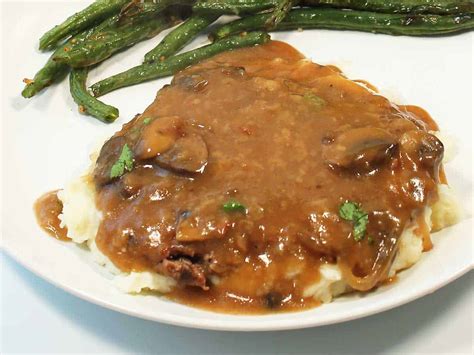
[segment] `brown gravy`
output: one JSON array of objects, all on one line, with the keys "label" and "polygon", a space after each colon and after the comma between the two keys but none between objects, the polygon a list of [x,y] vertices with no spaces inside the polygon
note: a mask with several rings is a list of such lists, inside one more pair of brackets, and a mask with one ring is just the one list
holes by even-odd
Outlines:
[{"label": "brown gravy", "polygon": [[[319,305],[312,297],[305,297],[304,290],[320,280],[318,269],[322,263],[338,263],[347,282],[355,290],[369,290],[386,281],[389,269],[397,250],[399,238],[405,227],[420,217],[424,207],[436,201],[436,185],[439,180],[443,148],[438,139],[427,132],[437,126],[425,111],[413,106],[397,106],[381,96],[344,77],[336,68],[312,63],[290,46],[281,42],[272,42],[266,45],[222,54],[177,74],[170,85],[160,90],[154,103],[114,135],[102,148],[94,173],[97,192],[97,206],[104,214],[96,240],[99,249],[124,271],[151,270],[173,277],[180,285],[167,296],[193,306],[229,313],[255,313],[299,310]],[[366,214],[366,230],[358,240],[354,224],[341,217],[340,206],[347,201],[356,202]],[[122,160],[129,153],[134,161]]]},{"label": "brown gravy", "polygon": [[43,195],[35,202],[34,209],[35,213],[38,223],[42,229],[46,231],[49,235],[59,240],[64,241],[68,241],[71,239],[67,237],[67,228],[62,228],[60,225],[61,222],[58,216],[61,214],[63,206],[61,201],[58,199],[57,195],[58,189],[47,193]]},{"label": "brown gravy", "polygon": [[255,297],[243,296],[229,292],[223,292],[221,288],[212,287],[207,291],[198,288],[186,287],[181,287],[173,290],[167,297],[171,299],[190,306],[216,312],[235,314],[260,314],[280,312],[296,312],[319,306],[322,302],[312,297],[297,297],[293,294],[268,293],[263,297]]}]

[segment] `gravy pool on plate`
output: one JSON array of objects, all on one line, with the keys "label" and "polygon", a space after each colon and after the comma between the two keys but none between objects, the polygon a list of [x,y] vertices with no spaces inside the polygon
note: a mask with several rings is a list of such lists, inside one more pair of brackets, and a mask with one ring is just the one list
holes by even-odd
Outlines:
[{"label": "gravy pool on plate", "polygon": [[436,123],[419,107],[396,105],[359,83],[346,79],[336,67],[313,64],[288,44],[273,41],[268,44],[221,54],[176,74],[171,84],[159,91],[155,101],[104,144],[89,179],[95,194],[95,204],[102,217],[94,240],[98,248],[123,272],[152,271],[174,280],[175,286],[167,296],[180,302],[217,311],[240,313],[298,310],[316,306],[321,301],[306,291],[321,278],[319,270],[322,265],[337,265],[346,285],[343,291],[367,291],[387,280],[404,230],[414,224],[426,250],[431,247],[428,227],[423,216],[425,209],[437,201],[437,185],[445,182],[442,170],[443,144],[428,131],[437,130]]}]

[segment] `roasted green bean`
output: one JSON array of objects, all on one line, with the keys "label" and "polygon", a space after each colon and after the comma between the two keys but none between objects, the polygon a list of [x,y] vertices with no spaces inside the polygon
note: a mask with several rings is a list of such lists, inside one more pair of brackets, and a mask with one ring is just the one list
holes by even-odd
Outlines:
[{"label": "roasted green bean", "polygon": [[274,9],[271,14],[266,23],[266,27],[269,31],[270,30],[274,28],[281,22],[291,9],[293,5],[293,0],[281,0],[278,4]]},{"label": "roasted green bean", "polygon": [[[33,79],[23,79],[26,85],[22,92],[22,96],[26,98],[31,98],[43,89],[49,86],[53,83],[61,80],[67,73],[69,69],[68,65],[56,62],[52,60],[51,56],[46,63],[35,75]],[[63,50],[65,46],[61,46],[58,50],[59,51]]]},{"label": "roasted green bean", "polygon": [[71,50],[75,46],[80,44],[86,40],[92,34],[110,26],[116,23],[118,19],[117,15],[104,21],[97,26],[84,31],[72,38],[55,50],[44,66],[36,73],[33,79],[26,79],[24,80],[27,84],[22,92],[22,96],[26,98],[30,98],[37,94],[41,90],[55,82],[60,81],[67,73],[70,67],[66,64],[55,61],[52,59],[61,53]]},{"label": "roasted green bean", "polygon": [[177,6],[186,5],[192,5],[196,0],[150,0],[143,2],[135,0],[123,7],[119,15],[119,24],[122,25],[125,23],[132,21],[140,21],[163,11],[169,7],[173,5]]},{"label": "roasted green bean", "polygon": [[403,13],[418,14],[422,13],[431,14],[451,14],[470,13],[474,12],[474,1],[470,0],[302,0],[302,5],[309,6],[314,6],[318,7],[323,6],[358,10],[379,12],[392,13]]},{"label": "roasted green bean", "polygon": [[79,112],[90,115],[98,119],[103,122],[108,123],[113,122],[119,115],[118,109],[112,106],[105,104],[94,97],[87,91],[86,82],[89,69],[87,68],[83,68],[79,69],[73,69],[70,74],[69,80],[70,86],[70,92],[74,100],[79,106]]},{"label": "roasted green bean", "polygon": [[167,35],[163,39],[157,46],[146,54],[144,62],[147,63],[151,63],[157,61],[161,61],[176,53],[184,47],[189,42],[203,30],[206,28],[220,16],[218,15],[204,15],[194,14],[188,19]]},{"label": "roasted green bean", "polygon": [[[433,15],[390,14],[359,11],[346,11],[337,9],[321,8],[304,8],[291,11],[277,26],[275,30],[321,29],[351,30],[394,35],[427,36],[460,32],[474,29],[474,20],[471,14],[459,15],[448,15],[444,16]],[[222,26],[209,36],[213,39],[221,39],[229,35],[241,32],[263,29],[271,14],[256,14],[231,22]]]},{"label": "roasted green bean", "polygon": [[118,26],[106,29],[93,34],[85,41],[79,45],[74,47],[69,51],[59,53],[52,58],[59,63],[64,63],[72,67],[84,67],[93,65],[106,59],[115,53],[140,41],[154,36],[172,25],[170,19],[164,16],[158,15],[158,16],[145,19],[137,23],[133,22],[122,26]]},{"label": "roasted green bean", "polygon": [[220,41],[198,48],[194,50],[171,57],[164,61],[151,64],[143,64],[98,82],[91,87],[94,96],[100,96],[112,91],[120,88],[137,84],[150,80],[171,75],[191,65],[195,64],[204,59],[208,58],[221,52],[264,43],[270,39],[268,34],[261,32],[251,32],[245,35],[231,36]]},{"label": "roasted green bean", "polygon": [[268,10],[276,7],[280,0],[208,0],[206,1],[200,1],[196,2],[193,7],[193,11],[199,13],[231,14],[235,14],[237,15],[241,14],[256,13],[264,10]]},{"label": "roasted green bean", "polygon": [[44,34],[40,39],[39,49],[43,50],[52,48],[58,44],[57,43],[66,38],[90,27],[104,19],[114,14],[119,12],[122,7],[131,0],[96,0],[96,1],[81,11],[71,16],[62,23],[54,27]]}]

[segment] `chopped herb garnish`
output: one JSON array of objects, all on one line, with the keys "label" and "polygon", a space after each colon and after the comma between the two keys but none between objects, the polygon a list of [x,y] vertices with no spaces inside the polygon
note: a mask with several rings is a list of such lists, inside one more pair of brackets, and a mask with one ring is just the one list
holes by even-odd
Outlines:
[{"label": "chopped herb garnish", "polygon": [[320,97],[311,92],[306,92],[303,96],[305,99],[310,101],[313,105],[318,107],[320,108],[326,105],[326,101]]},{"label": "chopped herb garnish", "polygon": [[143,123],[144,125],[148,125],[150,123],[152,119],[149,117],[147,117],[143,119]]},{"label": "chopped herb garnish", "polygon": [[340,217],[346,220],[353,222],[353,234],[354,240],[359,241],[364,238],[367,227],[368,220],[368,216],[366,212],[362,210],[358,204],[350,201],[346,201],[341,205],[339,209],[339,213]]},{"label": "chopped herb garnish", "polygon": [[352,202],[346,202],[341,205],[339,209],[339,213],[340,217],[346,220],[353,221],[354,217],[354,215],[359,208],[357,204]]},{"label": "chopped herb garnish", "polygon": [[238,212],[246,214],[247,212],[247,210],[245,206],[239,202],[235,200],[229,200],[228,202],[224,203],[222,207],[223,207],[224,211],[229,213],[234,212]]},{"label": "chopped herb garnish", "polygon": [[125,144],[122,149],[122,151],[118,159],[114,164],[111,169],[110,173],[110,177],[113,178],[119,177],[123,175],[126,171],[131,171],[133,168],[133,154],[127,144]]},{"label": "chopped herb garnish", "polygon": [[373,245],[375,242],[374,238],[372,236],[368,236],[367,240],[369,245]]},{"label": "chopped herb garnish", "polygon": [[369,215],[365,214],[354,222],[353,231],[354,240],[359,241],[363,239],[367,228],[368,218],[368,216]]}]

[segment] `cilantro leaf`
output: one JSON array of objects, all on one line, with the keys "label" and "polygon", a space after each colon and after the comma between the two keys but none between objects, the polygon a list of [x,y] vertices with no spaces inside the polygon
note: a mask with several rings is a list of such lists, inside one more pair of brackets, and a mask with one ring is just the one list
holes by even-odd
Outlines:
[{"label": "cilantro leaf", "polygon": [[145,117],[143,120],[143,124],[146,125],[148,125],[151,121],[152,119],[149,117]]},{"label": "cilantro leaf", "polygon": [[119,177],[123,175],[126,171],[131,171],[133,168],[133,154],[127,144],[125,144],[122,149],[121,153],[118,159],[114,164],[111,169],[110,173],[110,177],[113,178]]},{"label": "cilantro leaf", "polygon": [[368,217],[367,213],[360,208],[359,204],[350,201],[346,201],[340,206],[339,211],[339,216],[344,219],[353,222],[353,231],[352,233],[355,241],[359,241],[363,239],[365,235],[367,227],[368,221]]},{"label": "cilantro leaf", "polygon": [[239,202],[235,200],[229,200],[228,202],[224,203],[222,207],[223,207],[224,211],[228,213],[235,212],[240,212],[246,214],[247,212],[247,210],[245,206]]}]

